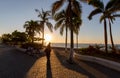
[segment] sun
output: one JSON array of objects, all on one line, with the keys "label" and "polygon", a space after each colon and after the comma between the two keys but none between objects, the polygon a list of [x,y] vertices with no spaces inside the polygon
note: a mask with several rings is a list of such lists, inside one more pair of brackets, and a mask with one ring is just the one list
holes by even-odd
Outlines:
[{"label": "sun", "polygon": [[45,34],[45,41],[50,42],[52,38],[50,34]]}]

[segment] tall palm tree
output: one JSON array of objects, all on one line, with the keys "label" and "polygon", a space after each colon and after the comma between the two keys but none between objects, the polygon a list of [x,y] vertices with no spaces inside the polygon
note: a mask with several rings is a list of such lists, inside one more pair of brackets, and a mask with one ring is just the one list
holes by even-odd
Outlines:
[{"label": "tall palm tree", "polygon": [[[120,1],[118,0],[110,0],[106,5],[105,7],[104,4],[102,1],[98,0],[89,0],[89,2],[88,0],[89,4],[94,6],[96,8],[90,13],[91,14],[87,17],[91,20],[93,16],[97,14],[102,13],[101,18],[100,16],[100,21],[103,20],[104,20],[104,30],[105,44],[105,51],[108,52],[107,45],[108,41],[107,43],[107,25],[106,20],[109,16],[110,18],[110,15],[120,10],[120,5],[118,4]],[[111,42],[113,42],[112,40],[112,36],[111,38]],[[111,25],[109,22],[109,27]],[[110,29],[110,33],[111,35],[111,31]],[[114,43],[112,43],[112,44],[113,44]],[[114,48],[114,45],[113,46]]]},{"label": "tall palm tree", "polygon": [[80,27],[82,23],[81,17],[74,17],[73,22],[73,24],[75,27],[74,31],[75,29],[76,39],[76,47],[78,51],[78,38]]},{"label": "tall palm tree", "polygon": [[72,62],[73,60],[73,55],[74,51],[73,50],[74,46],[73,37],[73,30],[72,19],[73,15],[72,17],[73,13],[74,13],[79,17],[81,13],[81,7],[80,2],[79,2],[76,0],[60,0],[56,1],[54,4],[53,2],[52,11],[53,16],[57,10],[58,11],[62,6],[65,2],[69,2],[68,3],[67,7],[65,11],[66,11],[68,22],[69,20],[70,32],[70,36],[71,34],[70,38],[71,42],[70,40],[70,51],[69,62]]},{"label": "tall palm tree", "polygon": [[38,30],[40,30],[38,22],[36,21],[30,20],[32,21],[26,21],[24,25],[24,28],[26,28],[26,31],[29,37],[30,38],[32,43],[34,42],[34,36],[36,32],[41,32]]},{"label": "tall palm tree", "polygon": [[[93,16],[100,13],[103,13],[101,14],[105,16],[107,13],[106,14],[107,10],[105,10],[104,5],[104,3],[99,0],[89,0],[89,4],[90,4],[94,6],[95,6],[95,8],[90,14],[88,17],[90,21],[92,19],[92,15]],[[104,17],[104,31],[105,45],[105,51],[108,52],[107,45],[108,41],[107,43],[107,28],[106,19]]]},{"label": "tall palm tree", "polygon": [[41,13],[38,9],[35,9],[35,11],[39,13],[38,16],[38,18],[39,16],[41,20],[40,21],[40,25],[42,28],[42,33],[43,33],[42,37],[43,39],[42,43],[44,46],[44,31],[46,25],[51,32],[52,32],[53,26],[49,21],[49,17],[51,16],[50,13],[50,11],[44,11],[43,8]]},{"label": "tall palm tree", "polygon": [[[67,36],[68,28],[70,31],[69,23],[67,22],[69,22],[67,18],[66,12],[64,10],[60,11],[60,12],[55,14],[54,16],[54,20],[58,22],[55,24],[55,30],[59,28],[60,28],[60,34],[63,35],[64,27],[66,31],[65,45],[65,51],[67,51]],[[72,20],[72,21],[74,28],[74,33],[76,33],[77,37],[77,45],[78,43],[78,39],[79,29],[82,22],[81,17],[76,17],[78,16],[72,15],[74,16]]]},{"label": "tall palm tree", "polygon": [[112,48],[113,51],[116,52],[116,49],[114,43],[112,34],[112,30],[111,23],[113,23],[113,20],[114,22],[116,17],[120,17],[120,14],[117,14],[113,12],[112,11],[109,15],[104,17],[104,16],[101,17],[100,22],[102,22],[104,18],[107,18],[109,23],[109,26],[110,36]]},{"label": "tall palm tree", "polygon": [[[109,23],[110,39],[111,39],[112,48],[114,50],[114,52],[116,52],[116,49],[114,45],[113,37],[112,37],[112,28],[111,28],[111,23],[113,23],[113,22],[115,20],[116,17],[120,17],[120,14],[116,14],[116,12],[120,10],[120,4],[119,3],[120,1],[119,0],[112,0],[107,3],[106,9],[110,9],[110,10],[107,16],[101,16],[100,22],[103,21],[104,18],[107,18]],[[117,8],[115,8],[117,6]],[[119,7],[118,7],[119,6]]]},{"label": "tall palm tree", "polygon": [[53,18],[54,18],[54,19],[57,23],[55,25],[55,29],[56,31],[59,27],[60,29],[60,34],[63,35],[64,28],[66,30],[65,43],[65,52],[67,52],[67,39],[68,25],[68,21],[66,13],[63,9],[61,12],[60,10],[60,12],[55,14]]}]

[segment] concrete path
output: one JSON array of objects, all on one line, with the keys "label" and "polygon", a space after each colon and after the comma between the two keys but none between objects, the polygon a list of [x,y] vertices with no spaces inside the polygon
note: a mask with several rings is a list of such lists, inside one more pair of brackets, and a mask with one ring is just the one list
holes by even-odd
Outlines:
[{"label": "concrete path", "polygon": [[95,63],[90,62],[82,61],[77,58],[75,58],[75,64],[70,64],[66,61],[68,57],[68,53],[63,52],[65,51],[59,51],[61,50],[57,49],[52,50],[51,54],[51,58],[48,62],[45,56],[40,56],[42,57],[37,58],[24,54],[20,51],[12,47],[0,45],[0,78],[120,78],[120,72],[107,68],[101,65],[99,65]]}]

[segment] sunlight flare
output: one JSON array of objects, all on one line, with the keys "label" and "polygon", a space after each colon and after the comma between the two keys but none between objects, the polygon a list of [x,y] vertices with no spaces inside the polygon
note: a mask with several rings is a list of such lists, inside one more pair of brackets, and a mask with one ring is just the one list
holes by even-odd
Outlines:
[{"label": "sunlight flare", "polygon": [[52,38],[50,34],[45,34],[45,41],[50,42]]}]

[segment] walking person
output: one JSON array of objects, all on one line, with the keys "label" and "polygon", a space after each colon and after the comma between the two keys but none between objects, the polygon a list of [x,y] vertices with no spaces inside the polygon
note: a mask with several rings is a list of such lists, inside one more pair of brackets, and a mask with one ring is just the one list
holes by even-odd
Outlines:
[{"label": "walking person", "polygon": [[50,60],[50,56],[51,48],[51,43],[49,43],[46,48],[45,51],[47,59],[48,60]]}]

